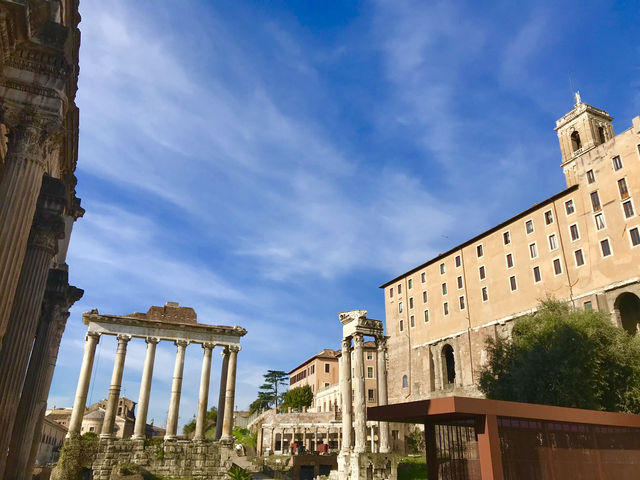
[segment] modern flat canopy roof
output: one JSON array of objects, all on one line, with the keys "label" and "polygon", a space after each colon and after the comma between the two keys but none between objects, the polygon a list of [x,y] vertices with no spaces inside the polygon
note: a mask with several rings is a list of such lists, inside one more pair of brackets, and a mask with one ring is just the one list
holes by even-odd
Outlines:
[{"label": "modern flat canopy roof", "polygon": [[589,410],[545,405],[453,396],[403,403],[392,404],[367,408],[367,420],[406,423],[414,423],[443,422],[468,419],[486,415],[493,415],[505,417],[612,426],[640,428],[640,415]]}]

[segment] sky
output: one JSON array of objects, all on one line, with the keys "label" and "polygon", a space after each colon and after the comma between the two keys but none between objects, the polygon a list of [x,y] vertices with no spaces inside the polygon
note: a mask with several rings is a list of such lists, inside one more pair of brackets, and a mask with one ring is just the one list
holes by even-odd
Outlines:
[{"label": "sky", "polygon": [[[238,358],[236,408],[247,409],[268,369],[289,371],[324,348],[338,348],[342,333],[337,312],[366,308],[370,318],[385,320],[381,284],[565,188],[554,122],[573,107],[573,92],[579,90],[584,101],[612,114],[616,133],[626,130],[640,111],[640,1],[430,2],[395,0],[369,2],[128,1],[82,1],[79,92],[80,130],[77,192],[87,213],[75,224],[68,256],[71,283],[86,291],[73,308],[62,341],[48,406],[72,407],[86,332],[81,313],[97,307],[101,313],[123,315],[172,301],[195,308],[201,323],[244,326],[248,331]],[[176,346],[161,341],[157,352],[148,417],[165,426]],[[187,348],[179,425],[190,421],[196,409],[203,349],[194,344]],[[99,342],[88,403],[107,397],[116,346],[113,336]],[[143,339],[129,341],[122,393],[137,402],[145,349]],[[221,361],[218,348],[213,357],[210,402],[216,405]]]}]

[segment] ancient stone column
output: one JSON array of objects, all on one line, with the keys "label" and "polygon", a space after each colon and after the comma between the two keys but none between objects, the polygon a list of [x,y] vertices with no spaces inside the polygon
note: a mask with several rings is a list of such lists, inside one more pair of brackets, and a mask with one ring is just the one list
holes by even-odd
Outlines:
[{"label": "ancient stone column", "polygon": [[115,419],[118,407],[120,397],[121,385],[126,355],[127,345],[132,336],[118,333],[117,337],[118,343],[113,369],[112,376],[102,428],[100,438],[112,438],[114,434]]},{"label": "ancient stone column", "polygon": [[354,401],[354,417],[355,443],[354,452],[361,453],[366,451],[366,415],[365,392],[364,361],[364,340],[362,334],[356,333],[353,338],[354,344],[354,365],[353,369],[354,375],[353,379],[354,383],[355,396]]},{"label": "ancient stone column", "polygon": [[[376,339],[377,343],[377,376],[378,406],[387,405],[388,401],[387,386],[386,352],[387,350],[385,337],[380,337]],[[389,442],[389,427],[388,422],[378,422],[379,438],[379,449],[380,453],[387,453],[390,451]]]},{"label": "ancient stone column", "polygon": [[232,443],[233,441],[232,431],[233,425],[233,415],[235,395],[236,368],[237,360],[237,355],[240,349],[240,345],[229,346],[229,362],[227,374],[227,378],[225,395],[224,416],[222,434],[220,441],[224,443]]},{"label": "ancient stone column", "polygon": [[159,339],[154,337],[147,337],[146,340],[147,345],[140,389],[137,414],[134,427],[134,433],[131,439],[140,440],[146,439],[146,424],[152,379],[154,364],[156,348]]},{"label": "ancient stone column", "polygon": [[177,351],[175,363],[168,416],[166,433],[164,437],[165,440],[172,440],[176,438],[179,413],[179,408],[181,393],[181,389],[183,377],[185,350],[189,342],[185,340],[177,340],[175,343],[177,347]]},{"label": "ancient stone column", "polygon": [[41,315],[25,380],[15,421],[9,449],[9,455],[5,475],[5,479],[20,480],[31,478],[31,472],[38,446],[40,445],[42,422],[46,408],[48,395],[54,371],[62,334],[65,327],[71,305],[81,298],[83,291],[68,285],[68,272],[62,269],[49,270]]},{"label": "ancient stone column", "polygon": [[229,357],[229,350],[226,346],[221,353],[223,357],[221,369],[220,383],[217,415],[216,428],[216,434],[215,436],[216,440],[220,440],[222,433],[222,427],[224,415],[225,395]]},{"label": "ancient stone column", "polygon": [[352,400],[351,377],[351,354],[350,350],[351,344],[351,338],[346,338],[342,340],[342,351],[340,363],[340,372],[339,376],[342,405],[342,452],[346,453],[351,450],[352,442],[351,434],[352,428]]},{"label": "ancient stone column", "polygon": [[82,364],[75,396],[72,412],[69,423],[69,428],[66,437],[69,438],[77,436],[80,434],[83,416],[86,406],[86,402],[91,376],[95,354],[95,349],[101,335],[96,332],[88,332],[85,339],[85,346]]},{"label": "ancient stone column", "polygon": [[204,350],[198,403],[198,406],[195,431],[194,440],[201,441],[205,439],[206,417],[207,413],[210,376],[212,354],[212,350],[214,347],[214,343],[204,343],[202,346]]},{"label": "ancient stone column", "polygon": [[10,130],[8,147],[3,175],[0,182],[0,293],[0,347],[8,325],[14,299],[19,297],[15,294],[22,267],[28,240],[45,169],[46,139],[48,135],[39,120],[32,118],[20,125],[12,126]]}]

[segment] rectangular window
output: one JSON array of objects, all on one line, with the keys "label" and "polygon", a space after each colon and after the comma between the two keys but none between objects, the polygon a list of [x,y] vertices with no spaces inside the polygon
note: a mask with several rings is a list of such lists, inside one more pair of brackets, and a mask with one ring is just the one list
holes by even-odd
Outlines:
[{"label": "rectangular window", "polygon": [[477,257],[479,258],[483,256],[483,246],[481,243],[479,246],[478,244],[476,248],[477,250]]},{"label": "rectangular window", "polygon": [[373,352],[367,352],[366,358],[368,359],[366,360],[373,360]]},{"label": "rectangular window", "polygon": [[415,326],[415,319],[414,315],[411,315],[410,318],[410,324],[411,328],[414,328]]},{"label": "rectangular window", "polygon": [[529,234],[533,233],[534,229],[533,220],[530,219],[525,222],[525,225],[526,233]]},{"label": "rectangular window", "polygon": [[483,303],[484,302],[488,301],[488,290],[486,286],[484,287],[482,287],[481,291]]},{"label": "rectangular window", "polygon": [[479,278],[480,280],[484,280],[486,277],[485,266],[480,266],[479,269]]},{"label": "rectangular window", "polygon": [[456,267],[460,267],[461,265],[461,257],[462,256],[458,255],[455,258],[455,263]]},{"label": "rectangular window", "polygon": [[394,292],[394,290],[392,286],[389,290],[389,294],[390,298],[393,298]]},{"label": "rectangular window", "polygon": [[427,303],[427,299],[428,299],[427,295],[427,291],[423,291],[422,295],[423,301],[423,303]]},{"label": "rectangular window", "polygon": [[601,248],[603,257],[605,257],[611,255],[611,249],[610,244],[608,239],[603,239],[605,240],[600,241]]},{"label": "rectangular window", "polygon": [[510,253],[506,255],[506,260],[507,268],[511,268],[514,266],[513,257],[511,253]]},{"label": "rectangular window", "polygon": [[535,242],[529,245],[530,257],[532,259],[536,258],[538,254],[537,253],[537,247]]},{"label": "rectangular window", "polygon": [[408,289],[412,289],[413,283],[411,278],[409,279],[408,280]]},{"label": "rectangular window", "polygon": [[510,236],[510,231],[507,231],[503,233],[503,241],[504,245],[506,245],[510,244],[511,241]]},{"label": "rectangular window", "polygon": [[623,202],[623,208],[625,216],[625,218],[629,218],[634,216],[634,212],[632,202],[631,200],[626,200],[628,201]]},{"label": "rectangular window", "polygon": [[579,249],[574,252],[576,264],[577,267],[584,265],[584,260],[583,253],[582,249]]},{"label": "rectangular window", "polygon": [[442,283],[442,293],[443,295],[447,295],[447,286],[446,282],[444,283]]},{"label": "rectangular window", "polygon": [[325,373],[330,373],[330,364],[326,363],[325,364]]},{"label": "rectangular window", "polygon": [[562,269],[560,259],[554,259],[553,262],[553,266],[555,275],[558,275],[562,273]]},{"label": "rectangular window", "polygon": [[541,274],[539,266],[535,266],[533,269],[534,280],[536,283],[541,281]]},{"label": "rectangular window", "polygon": [[443,312],[445,316],[449,314],[449,309],[448,302],[444,302],[443,305]]},{"label": "rectangular window", "polygon": [[464,296],[460,296],[459,298],[459,302],[460,310],[464,310],[465,308],[465,300]]},{"label": "rectangular window", "polygon": [[620,156],[616,156],[615,158],[614,156],[612,160],[614,171],[616,171],[622,168],[623,167],[622,162]]},{"label": "rectangular window", "polygon": [[458,289],[462,289],[463,287],[463,281],[462,276],[458,276],[457,279],[457,287]]},{"label": "rectangular window", "polygon": [[409,300],[409,308],[412,309],[414,308],[414,302],[413,297],[410,297]]},{"label": "rectangular window", "polygon": [[[368,389],[368,402],[374,402],[375,400],[375,393],[374,389]],[[373,378],[372,376],[371,378]]]},{"label": "rectangular window", "polygon": [[426,274],[427,273],[423,272],[421,274],[421,283],[425,283],[426,281]]},{"label": "rectangular window", "polygon": [[640,245],[640,233],[639,229],[636,227],[632,229],[631,229],[629,233],[630,233],[630,237],[632,245],[633,246],[635,246]]},{"label": "rectangular window", "polygon": [[569,215],[573,214],[575,210],[574,206],[573,201],[572,199],[565,201],[565,206],[566,214]]},{"label": "rectangular window", "polygon": [[591,301],[587,301],[583,303],[584,309],[584,310],[589,311],[593,310],[592,303]]},{"label": "rectangular window", "polygon": [[512,291],[515,291],[517,288],[516,276],[511,276],[509,279],[511,292]]},{"label": "rectangular window", "polygon": [[398,307],[399,313],[402,313],[403,311],[403,302],[399,301],[401,302],[398,302]]},{"label": "rectangular window", "polygon": [[558,248],[557,238],[555,234],[552,234],[548,236],[549,246],[550,251],[552,251]]},{"label": "rectangular window", "polygon": [[628,186],[627,188],[626,179],[624,178],[618,180],[618,182],[617,182],[621,199],[625,199],[629,197]]},{"label": "rectangular window", "polygon": [[593,170],[588,170],[586,173],[587,180],[589,184],[593,183],[595,182],[595,178]]},{"label": "rectangular window", "polygon": [[595,191],[590,193],[590,196],[593,209],[594,212],[597,211],[601,210],[601,206],[599,196],[597,191]]},{"label": "rectangular window", "polygon": [[549,210],[544,213],[545,223],[547,225],[549,225],[553,223],[553,215],[551,210]]},{"label": "rectangular window", "polygon": [[445,273],[445,265],[446,264],[442,263],[440,265],[440,273],[443,274]]},{"label": "rectangular window", "polygon": [[401,333],[404,329],[404,325],[403,320],[400,320],[399,323],[399,330]]},{"label": "rectangular window", "polygon": [[574,224],[570,226],[570,232],[571,240],[574,241],[578,240],[580,238],[579,236],[579,232],[577,224]]},{"label": "rectangular window", "polygon": [[402,285],[400,284],[398,284],[397,289],[399,296],[402,292]]},{"label": "rectangular window", "polygon": [[601,213],[594,215],[595,225],[596,223],[596,229],[599,230],[604,229],[606,226],[604,218],[604,215]]},{"label": "rectangular window", "polygon": [[424,310],[424,321],[425,323],[429,322],[429,310]]}]

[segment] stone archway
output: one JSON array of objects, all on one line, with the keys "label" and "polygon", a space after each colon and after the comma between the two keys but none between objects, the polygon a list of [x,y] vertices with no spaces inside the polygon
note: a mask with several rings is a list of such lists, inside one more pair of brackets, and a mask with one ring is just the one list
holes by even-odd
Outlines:
[{"label": "stone archway", "polygon": [[442,371],[443,384],[445,388],[452,388],[455,384],[456,373],[455,370],[455,359],[454,350],[452,346],[446,343],[442,349],[441,357],[442,359]]},{"label": "stone archway", "polygon": [[625,292],[618,296],[615,302],[615,309],[619,314],[620,324],[626,331],[632,335],[636,334],[640,325],[640,298],[634,294],[629,292]]}]

